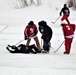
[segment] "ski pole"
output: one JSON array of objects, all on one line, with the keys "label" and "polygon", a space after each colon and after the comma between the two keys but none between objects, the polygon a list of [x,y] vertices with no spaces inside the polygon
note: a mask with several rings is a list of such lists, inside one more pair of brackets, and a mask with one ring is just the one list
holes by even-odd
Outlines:
[{"label": "ski pole", "polygon": [[41,37],[41,46],[43,49],[42,42],[43,44],[42,40],[43,41]]},{"label": "ski pole", "polygon": [[55,24],[60,17],[60,16],[53,22],[51,23]]},{"label": "ski pole", "polygon": [[22,42],[24,41],[24,39],[15,44],[16,45],[17,45]]},{"label": "ski pole", "polygon": [[6,25],[8,26],[4,27],[1,31],[0,29],[0,33],[6,29],[6,28],[10,26]]},{"label": "ski pole", "polygon": [[63,44],[65,41],[63,41],[59,47],[58,47],[56,51],[53,52],[56,53]]}]

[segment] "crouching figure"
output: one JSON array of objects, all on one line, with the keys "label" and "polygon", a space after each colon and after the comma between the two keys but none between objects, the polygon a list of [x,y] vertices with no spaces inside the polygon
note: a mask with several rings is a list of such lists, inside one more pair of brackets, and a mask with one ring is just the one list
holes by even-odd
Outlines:
[{"label": "crouching figure", "polygon": [[50,43],[52,36],[53,32],[51,28],[47,25],[47,22],[42,20],[43,21],[38,22],[39,28],[40,33],[42,34],[41,38],[43,39],[43,48],[46,53],[49,52],[51,45],[51,41]]}]

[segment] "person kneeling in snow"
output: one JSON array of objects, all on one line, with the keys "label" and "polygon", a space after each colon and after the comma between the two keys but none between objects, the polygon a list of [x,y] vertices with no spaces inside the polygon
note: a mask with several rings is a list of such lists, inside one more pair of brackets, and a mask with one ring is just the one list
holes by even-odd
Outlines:
[{"label": "person kneeling in snow", "polygon": [[53,32],[52,29],[48,26],[46,21],[40,21],[39,23],[38,21],[39,29],[39,30],[42,35],[42,37],[41,37],[43,40],[43,48],[45,53],[48,53],[50,49],[51,45],[50,41],[52,37]]},{"label": "person kneeling in snow", "polygon": [[20,44],[20,45],[16,47],[15,45],[10,46],[9,44],[6,48],[10,53],[23,53],[27,54],[31,53],[35,54],[38,53],[38,49],[35,45],[35,44],[29,46],[23,45],[25,44]]}]

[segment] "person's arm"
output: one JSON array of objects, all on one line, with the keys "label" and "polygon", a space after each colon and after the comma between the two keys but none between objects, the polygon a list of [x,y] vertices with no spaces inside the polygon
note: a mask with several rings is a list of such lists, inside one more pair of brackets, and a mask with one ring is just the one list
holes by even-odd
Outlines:
[{"label": "person's arm", "polygon": [[59,14],[61,16],[62,16],[62,12],[63,10],[62,8]]},{"label": "person's arm", "polygon": [[28,31],[27,26],[24,31],[24,39],[27,40],[28,38],[27,31],[27,29]]},{"label": "person's arm", "polygon": [[11,53],[16,53],[14,52],[16,51],[11,49],[10,51],[9,47],[6,47],[7,50]]},{"label": "person's arm", "polygon": [[68,12],[70,16],[70,11],[68,7]]},{"label": "person's arm", "polygon": [[36,24],[35,26],[34,35],[37,35],[38,31]]},{"label": "person's arm", "polygon": [[71,24],[71,25],[73,29],[74,32],[76,28],[76,25],[75,24]]}]

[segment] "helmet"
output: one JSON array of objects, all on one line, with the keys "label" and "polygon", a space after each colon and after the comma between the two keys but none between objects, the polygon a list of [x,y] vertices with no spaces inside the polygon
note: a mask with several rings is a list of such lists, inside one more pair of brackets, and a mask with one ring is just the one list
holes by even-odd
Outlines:
[{"label": "helmet", "polygon": [[17,47],[14,45],[12,45],[11,48],[14,49]]},{"label": "helmet", "polygon": [[34,24],[33,20],[32,22],[31,20],[28,24],[28,25],[33,26]]},{"label": "helmet", "polygon": [[38,23],[40,25],[47,25],[46,21],[43,20]]},{"label": "helmet", "polygon": [[64,4],[64,7],[67,7],[67,4]]}]

